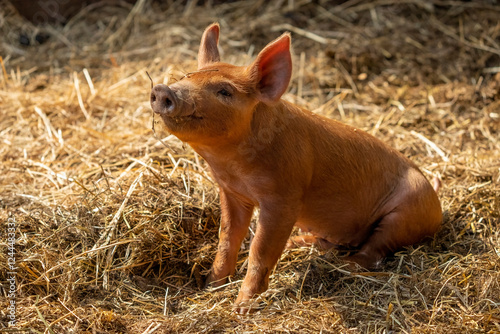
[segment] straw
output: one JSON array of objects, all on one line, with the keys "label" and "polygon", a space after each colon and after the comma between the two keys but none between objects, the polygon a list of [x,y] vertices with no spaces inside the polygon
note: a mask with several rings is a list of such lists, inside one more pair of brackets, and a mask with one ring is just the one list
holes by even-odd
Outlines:
[{"label": "straw", "polygon": [[[0,222],[15,222],[16,329],[41,333],[305,333],[496,333],[500,331],[500,127],[499,108],[500,75],[498,71],[500,5],[494,1],[389,0],[311,1],[173,1],[103,2],[87,7],[64,26],[36,27],[20,18],[8,2],[0,5]],[[435,237],[389,256],[377,272],[350,272],[336,250],[322,251],[312,247],[286,250],[271,275],[269,289],[256,300],[257,313],[239,317],[231,311],[246,271],[250,237],[242,245],[235,277],[218,291],[202,287],[216,253],[220,215],[218,188],[205,161],[162,127],[162,119],[154,118],[149,104],[151,84],[172,82],[196,70],[196,56],[203,28],[218,20],[221,26],[220,48],[223,61],[246,65],[268,43],[287,30],[292,32],[294,75],[284,99],[369,132],[414,161],[429,179],[439,174],[443,183],[439,195],[444,212],[442,228]],[[0,282],[8,282],[10,256],[6,228],[0,229]],[[20,46],[19,34],[26,34],[33,42],[41,31],[52,35],[43,45]],[[10,300],[5,292],[0,299],[0,314],[5,321]],[[7,321],[0,323],[0,332],[7,330]]]}]

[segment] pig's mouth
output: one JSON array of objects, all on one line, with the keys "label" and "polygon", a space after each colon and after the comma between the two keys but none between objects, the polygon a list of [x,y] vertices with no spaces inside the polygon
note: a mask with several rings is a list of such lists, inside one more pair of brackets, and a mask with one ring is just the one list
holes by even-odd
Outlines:
[{"label": "pig's mouth", "polygon": [[187,123],[196,122],[202,120],[203,118],[195,113],[191,113],[193,114],[178,116],[174,116],[162,115],[163,120],[168,124],[172,124],[181,125]]},{"label": "pig's mouth", "polygon": [[192,115],[184,116],[171,117],[172,120],[177,124],[178,124],[194,120],[200,120],[204,118],[193,114]]}]

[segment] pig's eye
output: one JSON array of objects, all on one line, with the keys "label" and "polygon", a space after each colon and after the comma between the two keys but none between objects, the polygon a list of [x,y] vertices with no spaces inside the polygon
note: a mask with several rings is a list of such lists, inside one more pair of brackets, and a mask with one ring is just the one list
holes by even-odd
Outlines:
[{"label": "pig's eye", "polygon": [[228,90],[224,89],[220,89],[218,92],[218,94],[226,97],[231,97],[232,95]]}]

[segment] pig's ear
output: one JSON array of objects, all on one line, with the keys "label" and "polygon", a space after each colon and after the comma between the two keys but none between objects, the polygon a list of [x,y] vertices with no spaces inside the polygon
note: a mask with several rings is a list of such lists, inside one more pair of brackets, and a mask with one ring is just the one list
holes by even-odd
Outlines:
[{"label": "pig's ear", "polygon": [[220,59],[218,48],[218,44],[220,27],[218,23],[214,23],[205,29],[202,37],[198,55],[198,70],[214,62],[218,62]]},{"label": "pig's ear", "polygon": [[287,89],[291,78],[292,70],[292,63],[290,49],[290,42],[291,38],[289,33],[285,33],[280,37],[266,46],[259,54],[250,69],[252,76],[256,77],[257,83],[257,89],[260,94],[260,98],[263,102],[270,103],[278,101]]}]

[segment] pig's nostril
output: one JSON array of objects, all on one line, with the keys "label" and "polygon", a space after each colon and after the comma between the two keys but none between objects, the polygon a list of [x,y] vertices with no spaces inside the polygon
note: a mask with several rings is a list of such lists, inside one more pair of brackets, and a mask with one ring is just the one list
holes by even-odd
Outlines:
[{"label": "pig's nostril", "polygon": [[151,102],[155,102],[156,100],[156,96],[153,92],[151,95]]},{"label": "pig's nostril", "polygon": [[165,101],[165,106],[168,110],[172,105],[173,104],[172,101],[168,98],[166,98]]}]

